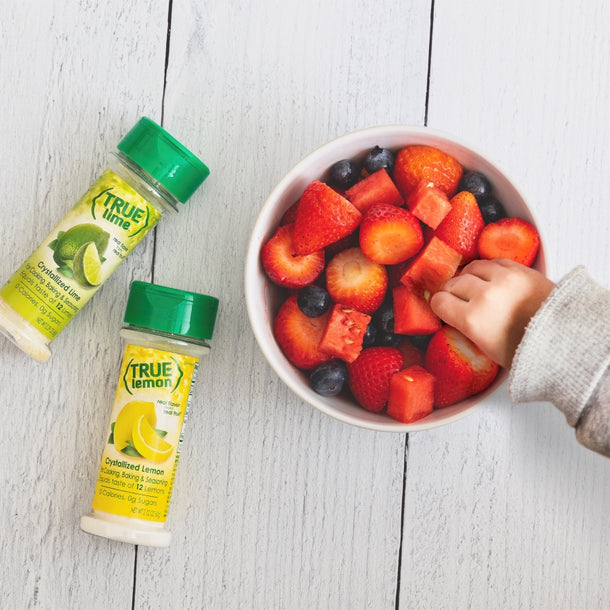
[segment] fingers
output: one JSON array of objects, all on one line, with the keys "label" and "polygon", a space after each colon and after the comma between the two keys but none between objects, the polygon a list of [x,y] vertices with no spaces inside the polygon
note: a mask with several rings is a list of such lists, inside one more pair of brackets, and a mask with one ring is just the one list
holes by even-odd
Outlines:
[{"label": "fingers", "polygon": [[470,274],[478,277],[484,280],[490,281],[499,273],[503,273],[507,269],[517,264],[507,259],[495,259],[491,260],[483,259],[477,259],[466,265],[461,272],[461,275]]},{"label": "fingers", "polygon": [[461,274],[446,281],[442,287],[441,292],[448,292],[457,297],[465,301],[468,301],[481,291],[486,289],[489,282],[475,275],[468,273],[464,274]]},{"label": "fingers", "polygon": [[448,324],[461,330],[468,305],[467,301],[464,300],[450,292],[444,291],[439,291],[432,296],[430,300],[430,305],[434,313]]}]

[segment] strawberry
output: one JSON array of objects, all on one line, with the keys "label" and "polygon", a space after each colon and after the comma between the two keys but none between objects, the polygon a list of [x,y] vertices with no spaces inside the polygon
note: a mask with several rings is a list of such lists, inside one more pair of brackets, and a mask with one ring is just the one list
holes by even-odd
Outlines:
[{"label": "strawberry", "polygon": [[461,164],[452,156],[434,147],[423,145],[410,145],[397,152],[393,174],[393,178],[402,196],[406,199],[422,179],[433,183],[449,197],[455,193],[463,172]]},{"label": "strawberry", "polygon": [[485,226],[478,239],[478,252],[481,259],[506,258],[531,267],[539,250],[540,242],[539,235],[535,228],[528,222],[518,217],[511,217],[498,220]]},{"label": "strawberry", "polygon": [[305,370],[310,370],[325,362],[330,361],[333,357],[318,348],[329,316],[328,312],[315,318],[309,317],[302,313],[297,304],[297,295],[291,295],[281,306],[274,321],[274,333],[277,341],[289,361],[298,368]]},{"label": "strawberry", "polygon": [[412,423],[428,415],[433,411],[434,401],[434,391],[435,377],[419,365],[413,365],[394,374],[390,380],[390,391],[388,399],[387,414],[403,423]]},{"label": "strawberry", "polygon": [[363,349],[357,359],[347,365],[348,375],[348,385],[355,399],[361,406],[370,411],[377,412],[381,411],[387,403],[390,390],[390,378],[402,368],[403,362],[402,354],[398,349],[391,347],[370,347]]},{"label": "strawberry", "polygon": [[309,184],[300,198],[294,225],[293,238],[295,252],[299,255],[305,255],[321,249],[337,241],[353,232],[361,222],[362,214],[351,203],[326,184],[316,180]]},{"label": "strawberry", "polygon": [[278,227],[275,233],[263,246],[261,252],[262,265],[269,279],[278,285],[290,288],[299,288],[315,281],[324,269],[325,261],[324,251],[320,250],[304,256],[299,256],[295,254],[293,243],[293,225],[283,225]]},{"label": "strawberry", "polygon": [[462,256],[461,263],[463,265],[477,258],[477,244],[479,236],[485,225],[476,199],[473,194],[467,191],[460,191],[450,201],[451,209],[435,230],[436,236],[451,247]]},{"label": "strawberry", "polygon": [[499,370],[499,365],[490,359],[471,341],[456,329],[450,326],[445,326],[435,333],[430,341],[424,357],[424,368],[436,378],[434,393],[434,406],[439,408],[451,405],[483,390],[493,382]]},{"label": "strawberry", "polygon": [[385,169],[380,169],[361,180],[354,185],[345,192],[345,196],[362,214],[372,205],[379,203],[383,203],[396,206],[401,206],[404,202],[403,198],[388,173]]},{"label": "strawberry", "polygon": [[417,253],[423,245],[423,234],[418,220],[407,209],[388,204],[375,204],[366,210],[361,223],[359,235],[360,248],[366,257],[375,262],[386,265],[391,265],[403,262]]},{"label": "strawberry", "polygon": [[336,303],[332,309],[319,345],[321,350],[347,362],[353,362],[361,352],[363,341],[371,316]]},{"label": "strawberry", "polygon": [[345,250],[338,254],[329,261],[326,268],[326,288],[333,301],[366,314],[372,314],[379,308],[384,299],[387,288],[387,273],[384,266],[369,260],[357,246]]}]

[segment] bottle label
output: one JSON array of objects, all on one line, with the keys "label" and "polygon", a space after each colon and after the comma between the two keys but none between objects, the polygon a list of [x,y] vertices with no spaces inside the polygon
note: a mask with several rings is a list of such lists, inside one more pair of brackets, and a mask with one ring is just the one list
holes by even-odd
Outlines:
[{"label": "bottle label", "polygon": [[0,290],[0,296],[27,321],[49,339],[54,339],[133,249],[161,218],[161,213],[111,170],[106,170]]},{"label": "bottle label", "polygon": [[117,515],[165,523],[183,437],[183,425],[187,414],[194,377],[199,362],[198,358],[140,346],[126,345],[108,431],[92,506],[97,510]]}]

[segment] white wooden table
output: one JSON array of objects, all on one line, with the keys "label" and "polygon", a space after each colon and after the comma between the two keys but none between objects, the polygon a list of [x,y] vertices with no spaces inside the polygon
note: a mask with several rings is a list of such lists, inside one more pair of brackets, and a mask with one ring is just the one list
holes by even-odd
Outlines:
[{"label": "white wooden table", "polygon": [[[601,284],[610,287],[610,78],[610,5],[604,0],[586,2],[359,0],[106,1],[4,0],[0,26],[0,211],[0,282],[4,282],[103,169],[108,153],[142,114],[157,120],[209,164],[211,176],[178,216],[164,220],[58,338],[49,364],[38,365],[5,340],[0,343],[0,608],[63,609],[251,608],[260,609],[607,609],[610,605],[610,461],[580,447],[561,415],[550,404],[512,405],[503,389],[478,412],[448,427],[406,436],[364,431],[329,419],[296,398],[271,372],[250,331],[243,295],[243,260],[251,227],[266,196],[286,171],[310,150],[343,133],[374,124],[423,124],[455,134],[489,155],[512,176],[531,203],[542,226],[553,280],[582,263]],[[211,355],[200,370],[169,517],[173,538],[170,549],[136,547],[87,535],[79,530],[79,517],[90,508],[121,352],[119,332],[130,281],[136,279],[212,294],[222,299]]]}]

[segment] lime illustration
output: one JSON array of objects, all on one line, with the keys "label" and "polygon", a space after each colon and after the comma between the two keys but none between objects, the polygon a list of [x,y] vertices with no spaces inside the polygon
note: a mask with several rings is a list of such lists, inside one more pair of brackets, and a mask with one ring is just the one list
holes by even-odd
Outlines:
[{"label": "lime illustration", "polygon": [[59,235],[50,246],[54,250],[53,258],[60,268],[66,265],[70,267],[75,255],[82,246],[90,242],[94,242],[101,258],[105,252],[109,242],[110,235],[97,225],[90,223],[82,223],[74,226]]},{"label": "lime illustration", "polygon": [[102,271],[100,258],[95,241],[91,241],[82,245],[75,254],[72,263],[72,270],[74,278],[84,287],[92,287],[97,286],[101,283],[102,277]]},{"label": "lime illustration", "polygon": [[167,459],[171,454],[173,450],[173,446],[158,435],[156,431],[151,425],[145,415],[142,415],[134,424],[132,432],[132,438],[134,447],[143,457],[156,462],[161,462]]}]

